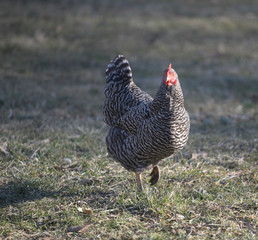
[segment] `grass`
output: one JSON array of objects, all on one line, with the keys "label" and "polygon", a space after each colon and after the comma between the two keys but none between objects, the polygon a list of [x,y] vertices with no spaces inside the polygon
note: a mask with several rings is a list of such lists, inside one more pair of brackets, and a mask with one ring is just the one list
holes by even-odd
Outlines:
[{"label": "grass", "polygon": [[[0,57],[0,135],[0,239],[255,239],[257,219],[257,95],[258,89],[257,78],[258,46],[257,5],[255,1],[197,1],[171,2],[142,1],[140,7],[138,1],[28,1],[12,1],[0,2]],[[191,132],[188,144],[182,152],[161,162],[162,179],[154,188],[148,185],[148,173],[143,174],[144,193],[137,192],[134,176],[107,156],[104,140],[108,130],[102,121],[102,111],[105,68],[110,59],[119,53],[124,53],[131,63],[136,83],[154,96],[160,83],[161,73],[171,61],[178,73],[184,93],[186,106],[191,118]]]}]

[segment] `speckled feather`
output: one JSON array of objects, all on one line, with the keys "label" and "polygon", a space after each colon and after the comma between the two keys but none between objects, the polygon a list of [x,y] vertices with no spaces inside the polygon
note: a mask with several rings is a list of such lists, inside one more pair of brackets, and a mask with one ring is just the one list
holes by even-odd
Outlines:
[{"label": "speckled feather", "polygon": [[111,61],[106,70],[106,75],[105,100],[103,109],[104,121],[111,127],[106,139],[107,150],[112,157],[128,170],[139,173],[156,165],[161,160],[172,155],[183,148],[187,142],[190,126],[189,117],[184,107],[184,100],[183,95],[179,81],[173,86],[168,86],[162,81],[159,89],[154,99],[148,94],[135,85],[132,78],[132,72],[128,62],[122,55],[118,55],[115,59]]}]

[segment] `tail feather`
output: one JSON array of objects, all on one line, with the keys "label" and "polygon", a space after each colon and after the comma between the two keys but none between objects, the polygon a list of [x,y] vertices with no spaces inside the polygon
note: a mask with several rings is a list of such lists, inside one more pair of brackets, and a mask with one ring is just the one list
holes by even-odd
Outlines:
[{"label": "tail feather", "polygon": [[108,64],[106,71],[106,82],[109,83],[113,81],[114,82],[124,81],[126,82],[131,80],[132,78],[132,73],[128,60],[125,59],[123,55],[118,55],[117,57]]},{"label": "tail feather", "polygon": [[130,109],[142,104],[146,104],[152,100],[151,96],[143,91],[138,87],[134,84],[132,77],[132,72],[128,62],[123,55],[119,55],[109,63],[106,70],[106,80],[107,84],[104,90],[105,96],[104,106],[103,107],[104,121],[110,126],[116,127],[124,129],[120,122],[121,117],[130,110]]}]

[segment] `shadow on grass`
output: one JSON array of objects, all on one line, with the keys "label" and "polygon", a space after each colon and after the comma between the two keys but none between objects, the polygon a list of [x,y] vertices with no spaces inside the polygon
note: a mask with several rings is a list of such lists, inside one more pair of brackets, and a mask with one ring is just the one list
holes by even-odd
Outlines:
[{"label": "shadow on grass", "polygon": [[0,187],[0,208],[3,208],[9,205],[16,204],[28,201],[41,199],[45,197],[50,197],[55,198],[60,194],[61,190],[57,192],[55,191],[47,190],[43,190],[41,186],[37,183],[28,181],[23,181],[25,182],[11,182],[5,185]]},{"label": "shadow on grass", "polygon": [[38,200],[45,198],[50,198],[54,199],[70,197],[78,196],[83,198],[87,191],[83,192],[83,190],[76,190],[67,186],[62,187],[58,190],[51,190],[51,188],[45,184],[37,181],[31,181],[25,180],[27,181],[15,182],[11,182],[4,185],[0,186],[0,209],[10,205],[17,204],[29,201],[33,201]]},{"label": "shadow on grass", "polygon": [[49,186],[47,186],[43,183],[40,183],[36,181],[30,181],[26,180],[21,182],[11,182],[4,185],[0,186],[0,209],[8,206],[17,204],[29,201],[34,201],[39,200],[45,198],[50,198],[54,199],[79,197],[79,198],[83,199],[87,198],[89,204],[93,204],[102,207],[107,204],[107,202],[111,203],[113,201],[109,200],[113,198],[117,194],[113,191],[106,191],[96,186],[93,186],[89,188],[84,189],[82,188],[76,189],[65,186],[61,188],[57,191],[55,190],[51,190]]}]

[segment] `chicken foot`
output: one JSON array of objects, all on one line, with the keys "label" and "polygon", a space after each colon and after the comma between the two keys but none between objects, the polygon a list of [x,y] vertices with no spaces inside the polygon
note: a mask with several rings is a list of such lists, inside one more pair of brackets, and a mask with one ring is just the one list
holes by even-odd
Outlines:
[{"label": "chicken foot", "polygon": [[158,166],[154,166],[152,172],[150,174],[151,178],[149,182],[152,184],[150,185],[155,185],[158,181],[160,177],[160,173],[159,168]]},{"label": "chicken foot", "polygon": [[141,175],[139,173],[135,173],[136,177],[136,181],[138,186],[138,190],[142,192],[143,190],[141,180]]}]

